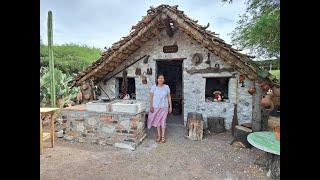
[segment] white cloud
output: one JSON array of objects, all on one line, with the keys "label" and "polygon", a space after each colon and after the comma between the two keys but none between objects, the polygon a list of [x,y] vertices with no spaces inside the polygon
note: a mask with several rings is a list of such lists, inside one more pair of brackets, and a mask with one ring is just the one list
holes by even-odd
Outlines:
[{"label": "white cloud", "polygon": [[94,46],[102,49],[106,46],[108,47],[130,32],[131,26],[135,24],[145,15],[150,6],[156,7],[161,4],[179,5],[179,9],[185,12],[190,18],[198,20],[201,25],[206,25],[209,21],[210,25],[210,30],[220,34],[220,38],[224,39],[227,43],[231,42],[229,34],[236,27],[236,23],[239,15],[245,12],[245,1],[235,1],[231,4],[225,4],[218,0],[175,0],[171,1],[167,0],[139,0],[135,1],[129,0],[112,1],[98,0],[40,0],[40,32],[44,43],[47,43],[47,11],[52,10],[53,14],[54,44],[75,43],[85,44],[89,46]]}]

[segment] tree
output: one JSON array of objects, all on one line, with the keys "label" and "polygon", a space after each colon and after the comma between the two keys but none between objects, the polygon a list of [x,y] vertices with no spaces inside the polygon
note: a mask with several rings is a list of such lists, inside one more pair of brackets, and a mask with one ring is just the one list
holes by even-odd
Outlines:
[{"label": "tree", "polygon": [[[241,49],[250,49],[250,53],[256,56],[267,57],[271,58],[272,57],[280,58],[280,0],[247,0],[247,5],[246,12],[240,16],[240,20],[237,22],[237,26],[233,32],[231,33],[232,37],[232,44],[237,46]],[[222,0],[223,2],[232,3],[232,0]]]}]

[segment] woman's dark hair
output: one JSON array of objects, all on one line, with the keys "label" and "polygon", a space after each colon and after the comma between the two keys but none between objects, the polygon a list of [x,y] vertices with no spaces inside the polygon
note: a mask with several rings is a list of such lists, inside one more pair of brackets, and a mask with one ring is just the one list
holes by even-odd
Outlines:
[{"label": "woman's dark hair", "polygon": [[155,82],[156,80],[156,85],[158,85],[158,79],[161,75],[162,76],[165,78],[164,74],[160,73],[158,74],[157,74],[156,78]]}]

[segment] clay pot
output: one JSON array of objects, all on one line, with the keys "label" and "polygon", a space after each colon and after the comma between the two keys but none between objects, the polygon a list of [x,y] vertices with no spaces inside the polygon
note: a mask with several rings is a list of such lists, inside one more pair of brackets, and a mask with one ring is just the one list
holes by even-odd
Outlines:
[{"label": "clay pot", "polygon": [[270,95],[267,95],[261,99],[261,104],[263,107],[267,107],[271,106],[272,100]]},{"label": "clay pot", "polygon": [[278,126],[274,128],[273,131],[274,131],[276,140],[280,140],[280,126]]},{"label": "clay pot", "polygon": [[239,81],[241,82],[245,80],[245,75],[241,74],[240,76],[239,74]]},{"label": "clay pot", "polygon": [[274,96],[279,97],[280,97],[280,88],[278,88],[274,86],[273,88],[272,86],[272,89]]},{"label": "clay pot", "polygon": [[261,89],[264,91],[266,91],[270,89],[270,87],[268,83],[266,82],[262,82],[260,85]]},{"label": "clay pot", "polygon": [[251,86],[248,91],[249,94],[253,95],[256,91],[255,87],[253,86]]}]

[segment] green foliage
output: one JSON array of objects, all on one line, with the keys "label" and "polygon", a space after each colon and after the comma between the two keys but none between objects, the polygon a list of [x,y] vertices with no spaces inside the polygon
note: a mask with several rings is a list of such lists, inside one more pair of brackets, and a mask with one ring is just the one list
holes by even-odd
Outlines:
[{"label": "green foliage", "polygon": [[253,62],[261,68],[264,69],[269,69],[271,63],[272,65],[272,69],[275,69],[276,70],[280,68],[280,59],[272,59],[268,60],[254,61]]},{"label": "green foliage", "polygon": [[277,77],[276,78],[280,80],[280,70],[272,70],[269,72],[273,75]]},{"label": "green foliage", "polygon": [[[63,72],[68,74],[77,73],[84,70],[86,68],[93,62],[97,60],[101,55],[101,50],[97,48],[91,48],[85,45],[69,44],[65,44],[61,45],[54,45],[53,47],[53,51],[55,64],[55,68],[59,69]],[[48,52],[48,48],[46,45],[42,44],[42,40],[40,38],[40,66],[43,67],[48,67],[49,63]]]},{"label": "green foliage", "polygon": [[[56,85],[55,83],[56,97],[58,99],[63,99],[64,101],[64,105],[65,105],[71,101],[75,101],[77,92],[79,91],[79,88],[74,88],[70,89],[67,85],[67,83],[71,80],[72,80],[73,76],[65,74],[60,70],[56,69],[55,68],[54,74],[55,72],[55,77]],[[51,92],[50,85],[51,77],[48,69],[46,68],[41,68],[40,73],[40,100],[41,106],[49,106],[50,104],[50,98]]]},{"label": "green foliage", "polygon": [[[247,0],[247,6],[246,13],[240,16],[240,20],[238,21],[236,29],[232,33],[232,43],[236,45],[241,49],[249,49],[252,51],[250,53],[256,56],[267,57],[280,57],[280,0]],[[221,1],[231,3],[233,0],[223,0]]]}]

